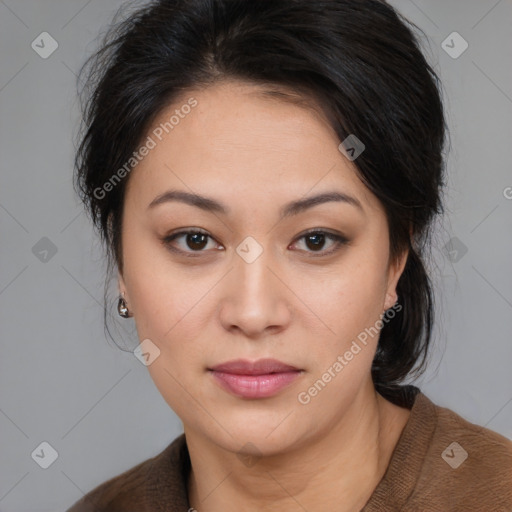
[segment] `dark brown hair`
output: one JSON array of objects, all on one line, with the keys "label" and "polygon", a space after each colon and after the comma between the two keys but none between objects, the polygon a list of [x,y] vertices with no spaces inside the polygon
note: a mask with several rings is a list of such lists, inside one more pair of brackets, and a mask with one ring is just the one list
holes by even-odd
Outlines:
[{"label": "dark brown hair", "polygon": [[237,79],[297,92],[315,102],[323,111],[341,141],[353,133],[365,144],[365,151],[354,161],[360,179],[376,196],[384,207],[389,225],[391,258],[397,258],[403,250],[410,249],[406,265],[396,288],[402,309],[382,329],[372,369],[373,382],[380,393],[393,401],[398,384],[415,369],[417,374],[423,370],[432,333],[434,308],[431,282],[424,266],[425,251],[430,247],[433,218],[443,211],[441,192],[443,188],[445,124],[438,77],[423,55],[413,26],[385,2],[374,0],[160,0],[149,2],[112,27],[98,52],[87,61],[80,73],[88,72],[84,94],[83,125],[76,157],[75,187],[106,247],[110,271],[115,263],[122,271],[121,230],[124,193],[129,175],[101,198],[96,193],[129,158],[137,148],[156,116],[167,106],[190,89],[206,87],[222,79]]}]

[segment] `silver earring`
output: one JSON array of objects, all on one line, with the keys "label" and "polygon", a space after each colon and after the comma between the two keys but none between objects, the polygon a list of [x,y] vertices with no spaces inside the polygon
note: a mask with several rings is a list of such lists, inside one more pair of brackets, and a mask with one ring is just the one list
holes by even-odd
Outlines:
[{"label": "silver earring", "polygon": [[122,296],[119,296],[117,308],[118,309],[118,313],[121,317],[125,318],[129,318],[131,316],[125,300]]}]

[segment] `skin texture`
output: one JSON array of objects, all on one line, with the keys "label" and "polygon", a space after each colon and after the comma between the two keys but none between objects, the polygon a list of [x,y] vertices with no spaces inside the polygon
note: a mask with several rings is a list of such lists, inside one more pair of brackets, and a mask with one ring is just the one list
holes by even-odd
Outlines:
[{"label": "skin texture", "polygon": [[[118,284],[134,317],[140,341],[149,338],[161,352],[148,369],[163,398],[182,420],[193,467],[188,486],[191,505],[200,512],[281,510],[285,511],[359,510],[368,499],[384,473],[399,436],[410,412],[392,404],[375,392],[370,371],[379,336],[370,337],[366,346],[306,405],[297,400],[298,393],[305,391],[348,349],[358,334],[376,324],[382,313],[396,303],[396,285],[405,264],[407,253],[395,264],[389,263],[389,232],[382,205],[357,177],[354,164],[341,154],[337,136],[321,115],[309,108],[261,95],[261,86],[226,80],[203,90],[191,91],[158,115],[153,126],[165,121],[192,96],[199,102],[132,171],[126,192],[123,216],[123,267]],[[221,389],[206,368],[240,357],[253,361],[267,356],[304,370],[299,378],[272,398],[242,399]],[[212,197],[227,206],[229,214],[207,212],[180,202],[167,202],[148,209],[149,202],[170,188]],[[327,202],[280,220],[279,211],[285,203],[335,189],[359,199],[364,211],[344,202]],[[198,241],[184,235],[167,244],[198,258],[172,252],[162,241],[169,234],[196,227],[211,235],[198,251]],[[350,241],[340,246],[328,238],[318,248],[301,235],[311,228],[342,234]],[[256,260],[248,264],[235,250],[248,235],[254,238],[264,250]],[[239,455],[254,455],[250,464]]]}]

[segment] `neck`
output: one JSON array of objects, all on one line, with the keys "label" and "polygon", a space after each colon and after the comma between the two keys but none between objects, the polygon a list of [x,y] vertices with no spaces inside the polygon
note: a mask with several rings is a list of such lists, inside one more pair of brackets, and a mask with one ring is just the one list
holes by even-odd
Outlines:
[{"label": "neck", "polygon": [[283,512],[310,510],[336,510],[342,512],[359,511],[368,500],[384,474],[397,441],[409,416],[409,410],[393,405],[377,394],[371,382],[359,394],[334,428],[311,437],[303,445],[288,449],[285,453],[261,458],[254,464],[242,465],[236,453],[228,452],[196,432],[185,431],[192,467],[188,480],[189,504],[199,512],[226,512],[243,510],[249,512],[279,510]]}]

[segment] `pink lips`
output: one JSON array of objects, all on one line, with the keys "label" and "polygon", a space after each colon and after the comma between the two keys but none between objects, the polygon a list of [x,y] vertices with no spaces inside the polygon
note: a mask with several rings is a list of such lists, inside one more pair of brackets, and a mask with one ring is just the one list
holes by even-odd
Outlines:
[{"label": "pink lips", "polygon": [[274,359],[261,359],[254,362],[239,359],[217,365],[209,369],[217,382],[226,390],[237,396],[245,398],[266,398],[274,395],[282,389],[292,383],[297,377],[301,375],[302,371],[294,366],[288,365]]}]

